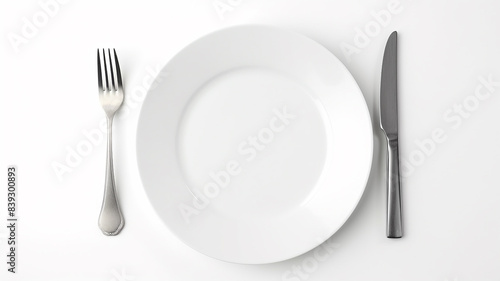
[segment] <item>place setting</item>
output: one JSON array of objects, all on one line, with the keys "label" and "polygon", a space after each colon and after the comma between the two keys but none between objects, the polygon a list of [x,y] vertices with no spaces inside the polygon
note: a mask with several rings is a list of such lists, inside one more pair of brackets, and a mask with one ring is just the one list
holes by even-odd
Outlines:
[{"label": "place setting", "polygon": [[[382,130],[387,139],[387,168],[386,233],[379,234],[391,239],[404,237],[399,164],[397,58],[397,31],[392,32],[382,48],[383,60],[377,72],[380,77],[380,125],[372,121],[365,99],[355,78],[338,58],[324,46],[304,35],[277,27],[262,25],[238,25],[209,33],[189,44],[169,60],[149,91],[142,105],[137,128],[136,145],[137,164],[144,190],[159,220],[181,241],[198,252],[221,261],[242,264],[269,264],[294,258],[315,248],[334,235],[349,218],[357,206],[366,188],[373,161],[373,130]],[[97,224],[104,235],[115,236],[127,227],[127,218],[121,214],[128,207],[119,203],[120,181],[115,181],[113,159],[113,145],[119,145],[120,139],[112,139],[114,114],[119,111],[127,92],[123,85],[118,49],[97,49],[98,98],[108,122],[106,168],[104,175],[104,196]]]}]

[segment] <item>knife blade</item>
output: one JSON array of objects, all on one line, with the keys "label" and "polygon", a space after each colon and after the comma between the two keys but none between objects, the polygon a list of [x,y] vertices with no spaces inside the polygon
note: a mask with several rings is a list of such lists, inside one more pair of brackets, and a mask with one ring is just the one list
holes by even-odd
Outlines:
[{"label": "knife blade", "polygon": [[386,236],[389,238],[401,238],[403,234],[401,207],[399,161],[398,128],[397,84],[397,32],[395,31],[389,36],[384,53],[382,67],[380,97],[380,117],[381,127],[385,134],[387,139],[388,148],[387,159],[387,215]]}]

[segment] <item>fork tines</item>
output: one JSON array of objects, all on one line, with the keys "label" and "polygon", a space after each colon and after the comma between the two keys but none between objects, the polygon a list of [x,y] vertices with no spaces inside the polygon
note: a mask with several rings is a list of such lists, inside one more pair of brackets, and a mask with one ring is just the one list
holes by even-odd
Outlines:
[{"label": "fork tines", "polygon": [[100,91],[117,91],[123,87],[122,83],[121,72],[118,60],[115,49],[111,53],[111,49],[107,48],[107,53],[105,48],[97,50],[98,76],[98,86]]}]

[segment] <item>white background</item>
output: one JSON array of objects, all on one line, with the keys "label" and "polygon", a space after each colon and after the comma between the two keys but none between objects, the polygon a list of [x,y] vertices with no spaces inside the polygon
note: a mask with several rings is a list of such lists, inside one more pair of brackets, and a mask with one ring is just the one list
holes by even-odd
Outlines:
[{"label": "white background", "polygon": [[[348,222],[330,240],[338,245],[334,252],[309,273],[291,280],[382,280],[386,281],[439,280],[500,280],[500,116],[500,85],[494,86],[489,96],[479,100],[473,96],[482,76],[500,82],[500,1],[415,1],[401,0],[396,13],[392,12],[390,20],[377,24],[374,15],[388,9],[389,0],[339,1],[315,0],[220,0],[231,8],[223,13],[214,8],[214,0],[162,1],[93,1],[71,0],[52,8],[52,13],[44,23],[42,1],[1,1],[0,10],[2,40],[0,44],[0,103],[2,188],[0,192],[0,219],[6,216],[6,168],[10,163],[18,166],[19,185],[18,274],[9,274],[3,261],[0,267],[0,280],[281,280],[284,273],[313,256],[311,252],[287,261],[269,265],[251,266],[225,263],[197,253],[175,238],[160,221],[149,204],[140,181],[135,157],[135,135],[144,83],[185,45],[203,35],[228,26],[251,23],[269,24],[302,33],[324,45],[344,63],[360,85],[372,116],[374,127],[374,158],[372,172],[363,198]],[[118,237],[105,237],[98,228],[97,219],[103,194],[105,146],[101,141],[59,178],[53,168],[54,163],[66,164],[67,153],[86,140],[83,131],[97,130],[104,115],[97,99],[96,50],[99,46],[117,48],[129,98],[115,123],[115,169],[126,226]],[[399,88],[401,161],[407,163],[403,185],[405,238],[397,240],[385,239],[385,141],[378,127],[378,100],[382,54],[387,37],[394,29],[399,31]],[[417,143],[430,138],[436,129],[445,133],[445,140],[422,149]],[[6,230],[2,221],[0,231],[0,254],[7,255]],[[365,45],[355,41],[356,33],[370,29]],[[462,116],[448,111],[465,101],[467,106]],[[24,19],[39,26],[23,35]],[[341,49],[347,44],[357,48],[357,53],[347,56]],[[25,40],[11,43],[14,36]]]}]

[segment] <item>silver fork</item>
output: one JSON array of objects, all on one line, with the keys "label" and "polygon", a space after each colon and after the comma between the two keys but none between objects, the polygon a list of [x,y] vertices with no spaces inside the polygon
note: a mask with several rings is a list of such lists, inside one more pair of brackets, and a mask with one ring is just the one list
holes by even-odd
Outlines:
[{"label": "silver fork", "polygon": [[102,232],[106,235],[113,236],[118,234],[122,229],[124,225],[124,220],[121,213],[116,194],[113,166],[112,143],[112,125],[114,116],[116,112],[122,104],[124,99],[124,94],[120,68],[116,52],[113,48],[113,54],[110,49],[101,51],[98,49],[97,57],[98,69],[98,76],[99,98],[101,104],[106,114],[107,120],[107,152],[106,165],[105,188],[103,201],[99,217],[98,224]]}]

